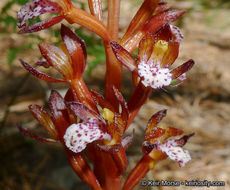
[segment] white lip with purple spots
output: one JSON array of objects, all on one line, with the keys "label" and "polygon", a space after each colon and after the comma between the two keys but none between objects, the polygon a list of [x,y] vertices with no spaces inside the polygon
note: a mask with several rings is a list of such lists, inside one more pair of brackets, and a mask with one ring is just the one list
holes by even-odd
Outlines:
[{"label": "white lip with purple spots", "polygon": [[162,151],[163,152],[167,154],[167,155],[170,159],[178,162],[180,167],[186,166],[184,165],[191,160],[191,157],[188,151],[187,150],[183,150],[178,144],[175,140],[169,140],[162,144],[159,144],[157,145],[157,149]]},{"label": "white lip with purple spots", "polygon": [[144,62],[146,61],[143,61],[138,64],[138,72],[139,76],[143,79],[141,80],[142,84],[146,87],[149,86],[153,88],[153,89],[157,89],[170,85],[170,84],[172,80],[172,74],[171,74],[169,69],[167,68],[161,68],[159,64],[154,65],[152,62],[151,64]]},{"label": "white lip with purple spots", "polygon": [[64,136],[64,140],[67,147],[72,151],[76,153],[78,153],[85,149],[87,145],[88,144],[94,141],[99,140],[108,139],[106,140],[111,140],[111,136],[107,133],[104,133],[99,127],[98,123],[94,122],[86,122],[88,123],[83,123],[73,124],[68,127]]}]

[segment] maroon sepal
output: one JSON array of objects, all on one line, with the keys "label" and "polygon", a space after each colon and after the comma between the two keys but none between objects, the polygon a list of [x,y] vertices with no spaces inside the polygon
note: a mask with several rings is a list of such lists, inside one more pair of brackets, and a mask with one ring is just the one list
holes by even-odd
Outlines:
[{"label": "maroon sepal", "polygon": [[150,119],[146,128],[145,135],[145,141],[147,141],[153,138],[156,138],[164,134],[163,130],[162,130],[159,128],[157,128],[158,123],[166,116],[167,110],[165,109],[166,110],[162,110],[154,114]]},{"label": "maroon sepal", "polygon": [[172,79],[175,79],[182,75],[184,73],[191,69],[195,63],[194,62],[194,61],[190,59],[191,60],[189,60],[176,68],[171,71],[172,77]]},{"label": "maroon sepal", "polygon": [[86,60],[87,56],[85,44],[84,44],[83,40],[76,36],[74,32],[64,25],[62,23],[61,28],[61,33],[62,39],[68,51],[71,58],[71,64],[73,72],[73,78],[77,77],[81,77],[86,65]]},{"label": "maroon sepal", "polygon": [[37,70],[22,60],[20,58],[20,61],[23,67],[29,72],[36,77],[42,80],[49,82],[56,82],[54,83],[62,82],[66,82],[63,80],[61,80],[53,78]]},{"label": "maroon sepal", "polygon": [[36,32],[42,30],[43,30],[52,26],[62,21],[65,17],[66,16],[55,16],[57,17],[50,18],[44,21],[37,23],[33,24],[23,28],[23,29],[18,32],[19,34],[28,33]]},{"label": "maroon sepal", "polygon": [[135,63],[135,61],[131,54],[129,52],[116,42],[111,42],[110,45],[111,46],[114,53],[117,58],[121,64],[122,64],[126,67],[131,71],[133,71],[131,72],[137,71],[137,67]]},{"label": "maroon sepal", "polygon": [[106,108],[112,111],[113,112],[114,112],[114,108],[111,103],[102,96],[102,95],[95,91],[91,90],[90,91],[91,95],[94,100],[102,109]]},{"label": "maroon sepal", "polygon": [[43,142],[48,143],[54,143],[59,142],[53,139],[40,137],[34,134],[30,131],[29,130],[24,128],[19,124],[17,124],[17,126],[20,131],[23,135],[27,136],[36,140],[45,143]]},{"label": "maroon sepal", "polygon": [[67,128],[68,128],[71,123],[70,124],[70,120],[66,105],[64,100],[60,94],[57,91],[53,90],[52,89],[51,94],[49,100],[49,105],[52,115],[53,120],[59,135],[60,141],[61,139],[63,142],[63,137]]},{"label": "maroon sepal", "polygon": [[100,118],[100,115],[83,104],[78,102],[68,102],[68,104],[70,107],[70,108],[74,113],[74,114],[84,121],[87,122],[92,118],[95,118],[103,122],[104,124],[105,122],[101,116]]}]

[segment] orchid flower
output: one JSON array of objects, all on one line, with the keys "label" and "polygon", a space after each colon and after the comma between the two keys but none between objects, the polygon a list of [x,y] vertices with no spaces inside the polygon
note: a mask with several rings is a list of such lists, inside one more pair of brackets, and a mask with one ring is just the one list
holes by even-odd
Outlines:
[{"label": "orchid flower", "polygon": [[[60,0],[56,1],[48,0],[34,0],[33,2],[29,2],[22,7],[17,16],[18,16],[19,24],[18,22],[18,27],[23,29],[18,33],[23,33],[34,32],[51,27],[53,25],[58,23],[64,19],[71,8],[72,4],[70,0]],[[32,19],[47,12],[50,13],[55,13],[60,15],[48,19],[44,21],[27,26],[26,25],[27,22]]]},{"label": "orchid flower", "polygon": [[[45,61],[36,63],[34,64],[45,66],[43,67],[51,66],[60,73],[64,77],[61,79],[56,79],[41,72],[36,69],[23,61],[20,62],[24,67],[27,70],[36,77],[42,80],[49,82],[68,82],[71,88],[71,92],[74,97],[74,100],[78,100],[85,104],[93,109],[97,109],[89,92],[82,78],[83,73],[86,65],[86,61],[87,57],[85,44],[80,38],[75,35],[75,33],[68,28],[62,24],[61,30],[61,34],[64,44],[61,45],[61,49],[55,46],[48,44],[43,43],[39,44],[39,46],[41,53],[45,59]],[[80,95],[84,93],[84,96]]]},{"label": "orchid flower", "polygon": [[[18,27],[22,29],[18,33],[30,33],[39,31],[50,27],[60,22],[64,19],[71,23],[71,24],[76,23],[90,30],[98,35],[105,40],[109,40],[110,38],[109,34],[106,27],[104,25],[99,19],[84,11],[76,7],[72,4],[71,0],[34,0],[34,1],[26,3],[20,10],[17,15],[19,22]],[[45,13],[55,13],[58,15],[40,22],[27,26],[27,22],[32,19]]]},{"label": "orchid flower", "polygon": [[185,145],[189,138],[193,136],[194,134],[185,135],[178,139],[168,139],[170,138],[178,136],[183,134],[183,130],[171,127],[166,128],[158,127],[159,122],[166,116],[166,110],[161,110],[152,116],[148,123],[145,133],[145,137],[142,149],[144,155],[137,165],[132,171],[128,177],[125,183],[123,188],[128,190],[133,188],[146,174],[150,170],[154,168],[155,164],[159,161],[164,159],[169,158],[174,161],[178,162],[179,166],[182,167],[190,161],[191,157],[188,151],[180,148]]},{"label": "orchid flower", "polygon": [[110,43],[117,58],[123,65],[133,72],[133,74],[140,77],[140,82],[146,87],[150,87],[153,89],[159,89],[166,86],[170,85],[173,80],[176,79],[184,80],[185,78],[184,73],[191,69],[194,64],[193,60],[189,60],[180,66],[174,69],[169,69],[176,59],[178,55],[179,49],[179,45],[183,37],[179,28],[174,26],[167,25],[154,35],[147,33],[146,35],[141,41],[139,45],[138,52],[138,57],[136,61],[128,51],[121,46],[115,42]]}]

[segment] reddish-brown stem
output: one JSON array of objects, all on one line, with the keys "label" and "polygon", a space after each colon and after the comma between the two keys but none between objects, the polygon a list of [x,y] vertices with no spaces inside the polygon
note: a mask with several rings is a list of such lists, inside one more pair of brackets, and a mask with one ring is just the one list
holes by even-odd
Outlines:
[{"label": "reddish-brown stem", "polygon": [[120,0],[108,0],[108,30],[111,37],[113,41],[118,41],[119,26],[119,22],[120,6]]},{"label": "reddish-brown stem", "polygon": [[102,22],[100,22],[97,18],[90,14],[78,8],[74,7],[73,7],[69,12],[67,16],[66,15],[66,19],[70,24],[76,23],[90,30],[99,36],[106,41],[110,41],[111,39],[109,33],[107,29]]},{"label": "reddish-brown stem", "polygon": [[123,190],[132,190],[140,181],[146,174],[149,170],[150,169],[154,166],[154,160],[150,157],[147,155],[145,155],[138,163],[134,169],[132,171],[126,180],[123,187]]},{"label": "reddish-brown stem", "polygon": [[77,173],[79,177],[91,187],[92,187],[93,190],[102,190],[102,189],[92,170],[91,169],[83,155],[80,153],[76,154],[66,149],[67,156],[71,166],[72,166],[73,170]]},{"label": "reddish-brown stem", "polygon": [[[96,163],[95,168],[95,173],[98,178],[99,181],[103,190],[112,190],[110,189],[117,190],[121,190],[121,176],[120,176],[117,168],[110,154],[111,153],[100,152],[100,160]],[[101,165],[99,164],[98,168],[97,166],[99,162]],[[100,180],[101,178],[101,182]]]},{"label": "reddish-brown stem", "polygon": [[74,96],[76,97],[76,99],[85,105],[89,108],[95,111],[97,111],[97,108],[95,103],[92,97],[91,96],[89,91],[86,85],[82,79],[83,78],[79,78],[72,80],[69,82]]},{"label": "reddish-brown stem", "polygon": [[[114,94],[113,90],[113,86],[119,90],[120,90],[121,86],[122,75],[121,73],[122,69],[121,65],[117,60],[109,44],[111,42],[105,40],[104,44],[106,55],[106,67],[105,88],[105,95],[106,99],[113,103],[115,107],[115,109],[118,109],[118,102]],[[108,27],[108,31],[111,37],[112,42],[113,41],[118,41],[119,25],[120,4],[120,0],[109,0],[108,3],[108,22],[107,20]]]},{"label": "reddish-brown stem", "polygon": [[121,65],[116,58],[108,42],[105,41],[104,43],[106,55],[106,67],[105,86],[105,96],[108,101],[113,103],[114,108],[118,111],[119,106],[119,102],[114,94],[113,86],[114,87],[119,90],[120,90],[121,86],[122,76],[122,69]]},{"label": "reddish-brown stem", "polygon": [[135,117],[138,112],[143,104],[144,104],[150,95],[152,91],[153,90],[149,87],[145,87],[140,81],[137,87],[133,93],[129,101],[128,102],[129,113],[128,127],[131,124]]}]

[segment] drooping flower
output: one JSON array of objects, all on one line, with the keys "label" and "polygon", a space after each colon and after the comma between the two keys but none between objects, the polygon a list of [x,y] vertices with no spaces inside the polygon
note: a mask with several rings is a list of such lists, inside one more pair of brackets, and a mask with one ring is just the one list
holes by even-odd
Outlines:
[{"label": "drooping flower", "polygon": [[183,37],[181,32],[178,27],[171,26],[167,24],[160,30],[155,34],[151,34],[147,33],[145,37],[141,41],[139,45],[138,52],[138,56],[137,61],[132,57],[130,53],[121,46],[115,42],[111,42],[111,46],[118,60],[131,71],[132,71],[136,79],[134,83],[138,81],[136,76],[139,76],[142,84],[146,87],[150,87],[154,89],[158,89],[170,85],[173,80],[179,77],[180,81],[185,79],[185,73],[194,65],[194,61],[190,60],[186,62],[180,66],[174,69],[169,69],[176,59],[178,55],[179,49],[179,45]]},{"label": "drooping flower", "polygon": [[101,117],[97,113],[83,105],[83,104],[75,102],[71,102],[73,103],[70,103],[70,108],[74,113],[76,115],[81,119],[83,120],[83,123],[79,123],[70,125],[67,129],[64,136],[65,145],[72,151],[76,153],[83,151],[86,148],[87,144],[91,143],[98,140],[111,140],[111,135],[107,132],[106,128],[106,124],[105,120]]},{"label": "drooping flower", "polygon": [[100,115],[94,111],[85,106],[85,105],[78,102],[70,102],[69,104],[70,108],[76,116],[80,118],[84,123],[73,124],[68,127],[64,136],[64,139],[67,147],[74,152],[80,152],[86,148],[87,144],[91,143],[98,140],[107,140],[102,143],[98,144],[98,146],[101,150],[111,152],[118,152],[121,147],[126,149],[130,142],[131,141],[130,136],[123,137],[126,127],[128,114],[127,107],[124,102],[123,98],[117,89],[114,88],[114,92],[120,103],[121,103],[122,111],[121,113],[116,113],[114,107],[101,96],[97,92],[91,91],[92,96],[102,109],[102,111]]},{"label": "drooping flower", "polygon": [[[34,0],[33,2],[29,2],[23,6],[20,10],[17,15],[19,22],[17,27],[22,28],[19,33],[27,33],[39,31],[50,27],[55,24],[59,23],[62,19],[64,19],[66,15],[70,9],[72,5],[71,1],[69,0],[55,0],[57,1],[49,0]],[[32,19],[43,14],[46,13],[55,13],[59,16],[55,16],[44,21],[27,26],[27,22]]]},{"label": "drooping flower", "polygon": [[190,153],[186,150],[184,150],[180,147],[184,146],[189,138],[195,134],[186,135],[182,137],[179,139],[170,139],[168,138],[173,137],[184,134],[183,133],[183,131],[179,129],[171,127],[165,128],[158,127],[159,122],[164,118],[166,114],[166,110],[161,110],[152,116],[152,117],[149,121],[146,129],[145,140],[143,144],[143,152],[153,158],[158,158],[159,160],[164,159],[168,157],[173,160],[178,162],[180,167],[183,167],[187,162],[191,160]]},{"label": "drooping flower", "polygon": [[[34,0],[34,1],[26,3],[20,10],[17,15],[19,21],[18,26],[21,30],[20,29],[19,33],[30,33],[39,31],[50,27],[60,22],[64,19],[71,24],[75,23],[80,25],[90,30],[101,37],[101,38],[105,40],[109,40],[110,36],[104,24],[97,18],[83,10],[74,6],[70,0]],[[26,25],[28,21],[45,13],[56,13],[57,16],[52,17],[40,22],[29,25]]]},{"label": "drooping flower", "polygon": [[183,134],[183,130],[178,129],[173,127],[163,128],[158,126],[159,122],[166,116],[166,110],[161,110],[152,116],[148,123],[145,133],[145,137],[144,142],[142,146],[142,150],[144,155],[132,171],[128,177],[124,185],[123,189],[132,189],[146,174],[150,170],[154,168],[156,163],[161,160],[168,158],[174,161],[178,162],[179,166],[182,167],[190,161],[191,157],[188,151],[181,148],[186,144],[186,143],[190,137],[194,136],[194,133],[187,135],[185,135],[178,139],[175,139],[176,136],[180,136]]}]

